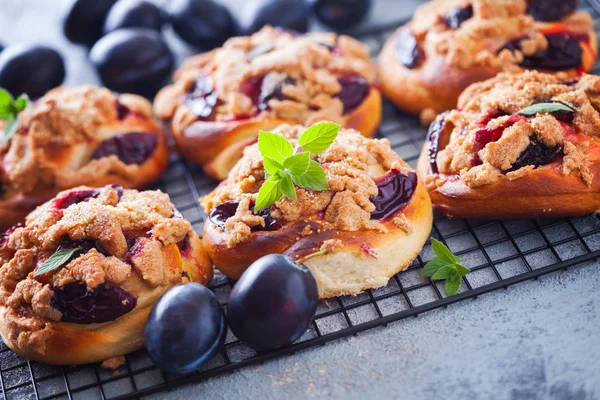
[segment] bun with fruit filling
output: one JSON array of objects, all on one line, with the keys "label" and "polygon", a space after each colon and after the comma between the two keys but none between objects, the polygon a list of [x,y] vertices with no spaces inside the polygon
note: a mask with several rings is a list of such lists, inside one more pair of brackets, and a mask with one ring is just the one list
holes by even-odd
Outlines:
[{"label": "bun with fruit filling", "polygon": [[115,363],[118,357],[142,347],[146,320],[153,305],[167,289],[188,279],[204,284],[211,280],[213,272],[210,260],[189,222],[183,219],[165,194],[158,191],[137,192],[114,185],[97,189],[82,187],[59,193],[57,197],[41,206],[29,215],[24,223],[15,226],[0,237],[0,333],[5,344],[20,355],[40,362],[65,365],[90,363],[110,359]]},{"label": "bun with fruit filling", "polygon": [[423,5],[419,8],[410,22],[403,26],[388,40],[379,58],[379,69],[383,91],[398,107],[410,113],[421,114],[423,122],[431,122],[436,114],[456,107],[457,100],[462,91],[471,84],[491,78],[503,71],[516,73],[528,69],[542,70],[573,78],[591,70],[597,57],[597,41],[591,16],[582,11],[576,11],[577,0],[434,0]]},{"label": "bun with fruit filling", "polygon": [[[205,224],[204,237],[205,246],[216,267],[231,278],[238,278],[250,264],[266,254],[279,253],[298,259],[307,258],[305,263],[312,271],[317,281],[321,298],[360,293],[367,289],[386,285],[390,277],[407,268],[426,242],[432,226],[432,206],[423,186],[417,184],[416,174],[393,152],[387,139],[367,139],[354,130],[342,129],[332,145],[312,158],[311,169],[315,166],[324,170],[323,178],[330,188],[319,191],[290,186],[296,200],[282,197],[269,207],[256,212],[257,193],[265,181],[265,171],[259,143],[246,148],[243,156],[223,182],[209,195],[200,199],[209,217]],[[298,139],[307,128],[300,126],[281,125],[275,132],[288,139],[298,152]]]},{"label": "bun with fruit filling", "polygon": [[166,168],[168,161],[168,150],[163,130],[153,118],[150,102],[138,96],[125,94],[115,95],[107,89],[90,86],[83,86],[75,88],[58,88],[49,92],[20,113],[15,134],[0,145],[0,229],[5,229],[20,221],[37,206],[52,198],[62,190],[82,185],[101,186],[108,184],[118,184],[128,188],[141,188],[157,180]]},{"label": "bun with fruit filling", "polygon": [[205,173],[216,179],[224,179],[229,171],[241,157],[244,147],[255,142],[259,130],[270,130],[283,123],[310,125],[321,120],[331,120],[349,128],[359,129],[365,136],[373,137],[381,118],[381,96],[375,85],[376,71],[369,58],[369,51],[364,45],[347,36],[328,33],[312,33],[304,35],[266,26],[253,36],[229,39],[222,48],[190,58],[175,74],[175,82],[161,91],[156,97],[154,108],[159,118],[169,122],[178,150],[187,160],[204,166]]},{"label": "bun with fruit filling", "polygon": [[600,125],[600,77],[585,74],[579,79],[563,82],[553,75],[534,72],[526,72],[518,75],[502,74],[493,79],[473,85],[464,92],[459,100],[459,109],[441,114],[431,126],[418,166],[419,179],[426,185],[435,207],[450,217],[463,218],[508,218],[576,216],[600,210],[600,143],[599,139]]}]

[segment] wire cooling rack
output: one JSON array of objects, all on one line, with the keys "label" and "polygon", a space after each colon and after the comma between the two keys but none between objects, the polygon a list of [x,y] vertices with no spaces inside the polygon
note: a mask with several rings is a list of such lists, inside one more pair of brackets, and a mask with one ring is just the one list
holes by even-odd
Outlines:
[{"label": "wire cooling rack", "polygon": [[[154,365],[144,350],[127,356],[127,362],[115,374],[96,365],[68,367],[56,367],[26,360],[9,350],[4,344],[0,344],[0,388],[5,399],[124,399],[135,398],[173,388],[187,382],[194,382],[324,343],[368,329],[422,313],[508,286],[600,257],[600,219],[592,215],[573,219],[496,221],[450,220],[436,214],[432,235],[448,245],[453,252],[463,259],[472,272],[464,277],[458,294],[447,298],[442,285],[420,276],[421,269],[433,256],[429,241],[411,267],[392,278],[386,287],[368,291],[358,296],[335,298],[321,303],[311,327],[295,345],[276,351],[258,354],[242,344],[229,332],[223,350],[198,372],[184,376],[175,376],[163,373]],[[209,192],[216,184],[204,176],[198,168],[185,162],[173,153],[170,166],[158,187],[169,194],[178,208],[200,234],[206,217],[197,201],[198,197]],[[401,113],[387,102],[384,106],[384,117],[378,136],[388,138],[396,152],[414,168],[426,133],[415,118]],[[371,29],[359,35],[375,55],[399,23]],[[211,287],[225,308],[232,282],[218,273]],[[600,15],[591,6],[583,6],[595,17],[596,26],[600,26]]]}]

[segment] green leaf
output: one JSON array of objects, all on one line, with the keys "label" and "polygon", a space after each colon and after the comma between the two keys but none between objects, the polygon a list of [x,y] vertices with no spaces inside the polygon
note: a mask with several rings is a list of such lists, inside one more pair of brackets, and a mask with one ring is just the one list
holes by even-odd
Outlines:
[{"label": "green leaf", "polygon": [[532,116],[540,113],[551,113],[561,111],[572,112],[576,112],[573,108],[563,103],[557,102],[551,102],[547,103],[540,103],[529,106],[522,109],[517,114]]},{"label": "green leaf", "polygon": [[29,99],[28,97],[25,93],[18,98],[16,100],[14,104],[16,108],[17,112],[23,111],[27,106],[29,101]]},{"label": "green leaf", "polygon": [[81,250],[80,246],[72,249],[62,249],[57,251],[45,261],[37,267],[37,269],[33,275],[36,276],[44,274],[52,271],[66,264],[72,257],[76,252]]},{"label": "green leaf", "polygon": [[449,264],[445,261],[438,258],[434,258],[427,263],[421,273],[422,276],[432,277],[439,269]]},{"label": "green leaf", "polygon": [[277,134],[264,131],[260,131],[258,138],[258,147],[263,158],[269,157],[282,164],[287,158],[293,155],[293,147],[285,138]]},{"label": "green leaf", "polygon": [[444,265],[435,272],[431,277],[432,280],[444,280],[453,278],[456,274],[456,270],[450,265]]},{"label": "green leaf", "polygon": [[6,89],[0,88],[0,107],[4,107],[8,108],[13,103],[14,99],[10,92],[9,93]]},{"label": "green leaf", "polygon": [[333,142],[337,136],[340,128],[340,125],[330,122],[321,122],[310,127],[301,135],[298,141],[298,145],[304,150],[316,154],[320,153],[327,149]]},{"label": "green leaf", "polygon": [[295,189],[290,175],[286,171],[281,177],[280,185],[282,194],[291,200],[295,200],[297,199]]},{"label": "green leaf", "polygon": [[265,170],[269,175],[270,176],[275,174],[280,171],[283,171],[284,169],[283,165],[277,161],[270,157],[263,157],[263,162]]},{"label": "green leaf", "polygon": [[462,260],[456,256],[441,242],[433,238],[432,239],[432,248],[437,257],[452,264],[458,264],[462,263]]},{"label": "green leaf", "polygon": [[309,152],[305,152],[296,154],[288,158],[284,161],[283,166],[293,175],[300,176],[305,174],[309,168],[310,162],[311,161]]},{"label": "green leaf", "polygon": [[457,275],[457,276],[461,277],[466,275],[471,272],[471,270],[459,264],[455,264],[455,268]]},{"label": "green leaf", "polygon": [[461,282],[461,278],[459,277],[455,277],[451,279],[447,279],[445,283],[445,289],[447,296],[451,296],[455,295],[458,291],[460,287]]},{"label": "green leaf", "polygon": [[7,144],[12,138],[15,134],[18,127],[18,119],[15,117],[11,117],[7,122],[4,128],[4,133],[2,137],[2,144]]},{"label": "green leaf", "polygon": [[329,190],[328,180],[324,170],[319,163],[313,160],[310,160],[308,169],[302,176],[292,175],[292,179],[295,184],[299,187],[315,191],[322,191]]},{"label": "green leaf", "polygon": [[277,175],[273,175],[265,181],[259,190],[254,210],[257,212],[265,208],[269,207],[282,197],[282,192],[280,186],[280,177]]}]

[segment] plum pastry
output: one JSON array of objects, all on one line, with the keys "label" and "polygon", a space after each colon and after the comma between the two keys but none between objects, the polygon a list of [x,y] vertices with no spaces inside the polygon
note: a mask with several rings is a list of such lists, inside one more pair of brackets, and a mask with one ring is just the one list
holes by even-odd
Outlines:
[{"label": "plum pastry", "polygon": [[561,81],[557,76],[533,71],[515,75],[504,73],[490,80],[472,85],[459,98],[458,109],[441,114],[431,126],[418,166],[419,179],[426,186],[435,207],[449,216],[459,218],[512,218],[578,216],[600,210],[600,182],[596,177],[600,171],[600,142],[597,135],[600,130],[600,78],[591,74],[569,81]]},{"label": "plum pastry", "polygon": [[432,207],[425,188],[417,183],[417,176],[391,148],[388,139],[369,139],[350,129],[339,129],[338,125],[325,122],[310,127],[281,125],[272,133],[261,131],[257,143],[248,147],[225,181],[201,201],[209,217],[205,224],[204,244],[216,267],[231,278],[239,278],[248,266],[265,254],[278,253],[300,260],[313,272],[322,298],[359,293],[364,290],[386,285],[390,277],[407,268],[426,242],[432,226]]},{"label": "plum pastry", "polygon": [[471,84],[491,78],[501,71],[517,73],[529,68],[575,77],[590,71],[597,57],[597,41],[591,16],[582,11],[576,11],[577,0],[433,0],[421,6],[410,22],[400,28],[386,43],[379,58],[379,70],[383,92],[401,109],[414,114],[420,114],[424,123],[431,122],[437,113],[455,108],[460,93]]},{"label": "plum pastry", "polygon": [[212,263],[190,223],[181,217],[166,194],[159,191],[124,190],[121,186],[112,185],[101,188],[80,187],[63,192],[31,213],[24,222],[14,226],[0,237],[0,333],[5,344],[20,355],[40,362],[65,365],[97,362],[121,356],[142,347],[146,322],[152,306],[167,289],[182,282],[191,281],[206,284],[212,279]]},{"label": "plum pastry", "polygon": [[328,33],[312,33],[304,35],[267,26],[253,36],[232,38],[221,48],[189,58],[175,74],[174,83],[160,91],[155,100],[154,109],[158,117],[169,123],[179,152],[187,159],[203,166],[206,173],[215,179],[224,179],[229,171],[240,158],[244,147],[255,142],[257,131],[272,129],[283,123],[310,125],[321,120],[331,120],[349,128],[360,130],[366,136],[373,137],[381,118],[381,95],[375,85],[376,71],[369,58],[367,47],[347,36]]},{"label": "plum pastry", "polygon": [[11,96],[3,91],[0,101],[7,100],[4,108],[19,110],[18,117],[0,122],[0,130],[4,130],[3,139],[0,143],[0,229],[5,229],[20,221],[37,206],[52,198],[60,191],[82,185],[101,186],[108,184],[118,184],[128,188],[141,188],[157,180],[166,168],[168,161],[168,149],[163,130],[153,118],[151,104],[140,96],[125,94],[117,95],[106,89],[92,86],[82,86],[75,88],[56,88],[25,108],[24,99],[11,101]]}]

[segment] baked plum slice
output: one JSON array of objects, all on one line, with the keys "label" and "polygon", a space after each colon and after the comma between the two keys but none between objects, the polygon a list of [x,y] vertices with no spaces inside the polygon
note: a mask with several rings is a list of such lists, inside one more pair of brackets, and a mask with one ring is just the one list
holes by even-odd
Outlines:
[{"label": "baked plum slice", "polygon": [[114,155],[125,164],[130,165],[141,165],[152,156],[158,144],[158,135],[146,132],[131,132],[129,133],[122,133],[104,141],[98,148],[92,157],[93,159],[97,159]]},{"label": "baked plum slice", "polygon": [[129,312],[136,306],[137,301],[134,295],[119,287],[104,283],[98,285],[95,289],[88,291],[87,284],[80,282],[72,282],[54,290],[53,306],[63,314],[61,321],[84,324],[100,323],[112,321]]},{"label": "baked plum slice", "polygon": [[253,104],[261,111],[267,110],[269,108],[268,103],[271,100],[284,100],[288,97],[284,95],[282,90],[284,85],[291,85],[295,84],[295,80],[292,78],[280,73],[270,73],[263,76],[249,77],[241,84],[241,91],[252,100]]},{"label": "baked plum slice", "polygon": [[548,22],[553,21],[558,21],[566,17],[575,11],[577,8],[578,0],[528,0],[528,7],[527,11],[535,20]]},{"label": "baked plum slice", "polygon": [[549,147],[539,142],[532,140],[528,147],[520,154],[518,158],[512,166],[511,170],[515,170],[529,165],[540,166],[550,163],[553,160],[562,152],[562,146],[558,145],[554,147]]},{"label": "baked plum slice", "polygon": [[367,80],[360,75],[346,74],[338,77],[338,81],[341,87],[338,97],[343,104],[343,114],[347,114],[353,111],[360,106],[370,92],[371,86]]},{"label": "baked plum slice", "polygon": [[407,68],[412,69],[418,67],[424,58],[424,54],[418,43],[417,39],[408,27],[403,27],[398,32],[396,39],[396,57],[399,62]]},{"label": "baked plum slice", "polygon": [[199,119],[205,121],[210,119],[217,104],[218,100],[218,94],[214,89],[214,85],[211,79],[207,76],[201,75],[196,80],[189,90],[185,97],[186,104]]},{"label": "baked plum slice", "polygon": [[[523,67],[530,69],[557,70],[563,70],[581,67],[583,52],[580,41],[587,39],[578,35],[574,35],[568,32],[561,32],[559,33],[551,33],[545,34],[548,42],[548,46],[545,50],[541,50],[531,55],[524,56],[523,61],[519,64]],[[521,37],[508,43],[503,49],[508,49],[512,51],[521,50]]]},{"label": "baked plum slice", "polygon": [[430,169],[434,174],[439,172],[437,165],[437,154],[448,145],[450,137],[450,129],[447,129],[448,125],[446,119],[449,113],[448,110],[438,116],[434,122],[430,125],[427,137],[428,161],[430,165]]},{"label": "baked plum slice", "polygon": [[52,206],[57,209],[61,210],[65,209],[74,204],[80,203],[88,200],[92,198],[96,198],[100,194],[100,190],[96,189],[83,189],[79,190],[73,190],[69,192],[63,194],[55,198],[52,203]]},{"label": "baked plum slice", "polygon": [[386,221],[398,213],[411,199],[417,187],[417,174],[409,171],[408,175],[403,175],[398,169],[393,169],[383,176],[376,180],[379,192],[378,195],[370,199],[376,208],[371,214],[371,219]]},{"label": "baked plum slice", "polygon": [[457,7],[448,12],[444,18],[444,21],[447,26],[452,29],[458,29],[466,21],[472,18],[474,14],[473,13],[473,9],[472,5],[465,7]]},{"label": "baked plum slice", "polygon": [[[209,214],[209,218],[212,223],[220,228],[224,228],[227,220],[235,215],[240,202],[234,201],[228,201],[212,209]],[[280,229],[282,225],[279,221],[271,216],[269,209],[264,209],[254,214],[264,218],[265,222],[265,227],[259,225],[251,228],[252,231],[272,231]]]}]

